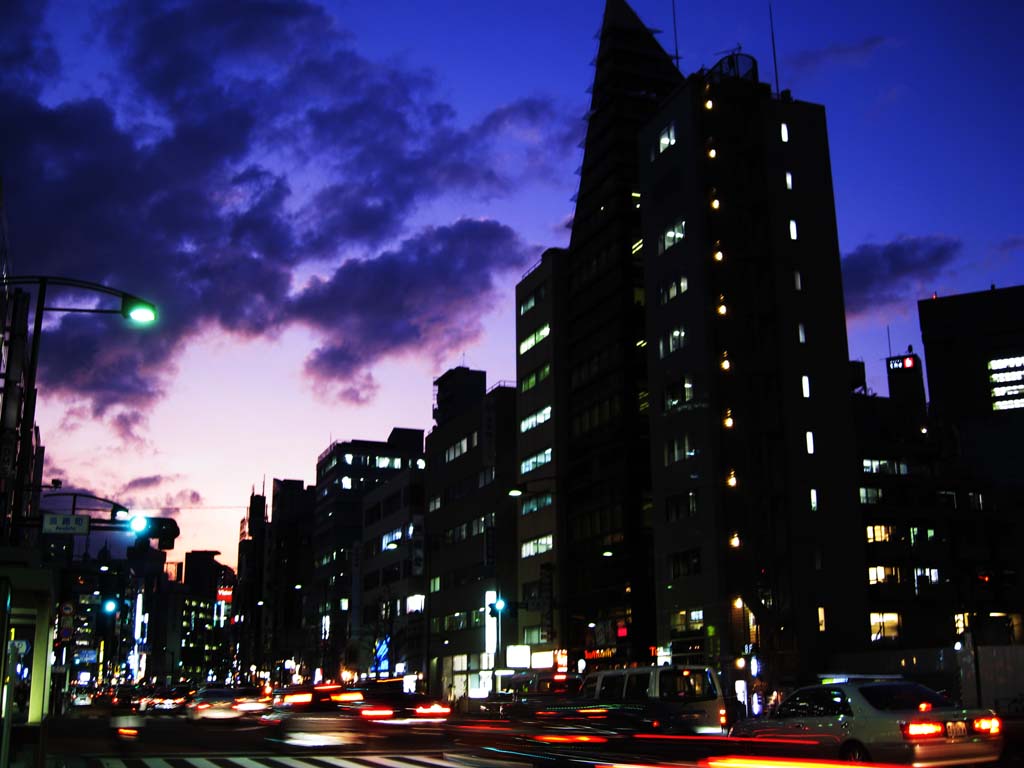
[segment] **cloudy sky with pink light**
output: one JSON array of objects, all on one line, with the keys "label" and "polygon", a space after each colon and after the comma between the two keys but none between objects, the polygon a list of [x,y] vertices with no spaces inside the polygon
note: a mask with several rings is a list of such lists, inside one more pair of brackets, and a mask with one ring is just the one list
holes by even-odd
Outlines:
[{"label": "cloudy sky with pink light", "polygon": [[[431,428],[432,379],[458,363],[488,370],[490,383],[515,377],[513,286],[546,247],[566,244],[603,1],[513,3],[257,0],[247,3],[164,0],[144,2],[6,2],[0,46],[0,173],[3,177],[11,272],[57,275],[103,283],[150,299],[159,306],[160,322],[142,331],[105,316],[48,313],[41,348],[38,419],[47,453],[45,479],[178,518],[183,532],[171,560],[191,549],[218,549],[233,564],[239,523],[251,490],[276,477],[314,480],[316,456],[335,439],[385,439],[392,426]],[[1024,9],[1018,2],[821,2],[779,0],[773,4],[781,86],[827,108],[851,353],[867,363],[871,387],[885,395],[882,361],[889,348],[919,347],[917,299],[1022,283],[1024,145],[1019,139],[1024,96],[1016,53]],[[767,4],[759,0],[677,3],[678,46],[684,73],[708,66],[739,45],[759,60],[762,81],[773,77]],[[632,5],[670,53],[674,47],[672,0],[638,0]],[[49,303],[92,302],[93,295],[56,296]]]}]

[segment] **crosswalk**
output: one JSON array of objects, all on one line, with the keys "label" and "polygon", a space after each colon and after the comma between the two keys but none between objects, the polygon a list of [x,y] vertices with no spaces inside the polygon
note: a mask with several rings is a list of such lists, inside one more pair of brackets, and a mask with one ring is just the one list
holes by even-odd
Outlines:
[{"label": "crosswalk", "polygon": [[88,768],[467,768],[466,764],[449,759],[440,754],[413,754],[365,755],[338,757],[329,755],[303,756],[270,755],[234,756],[171,756],[151,757],[147,756],[114,758],[110,757],[96,758],[89,761]]}]

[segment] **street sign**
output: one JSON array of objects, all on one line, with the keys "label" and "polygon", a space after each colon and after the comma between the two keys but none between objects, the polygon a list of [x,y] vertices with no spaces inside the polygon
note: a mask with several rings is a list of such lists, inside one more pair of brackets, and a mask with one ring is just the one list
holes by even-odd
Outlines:
[{"label": "street sign", "polygon": [[83,535],[88,534],[90,519],[89,515],[73,515],[49,513],[44,513],[42,523],[42,533],[49,534]]},{"label": "street sign", "polygon": [[65,616],[71,616],[74,612],[74,607],[72,603],[68,602],[64,602],[61,606],[60,611]]}]

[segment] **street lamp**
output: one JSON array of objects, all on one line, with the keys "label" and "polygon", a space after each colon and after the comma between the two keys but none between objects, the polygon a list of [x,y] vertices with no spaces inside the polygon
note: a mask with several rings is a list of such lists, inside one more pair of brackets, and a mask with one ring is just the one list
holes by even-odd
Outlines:
[{"label": "street lamp", "polygon": [[[29,364],[25,373],[25,399],[22,413],[14,503],[10,513],[9,532],[13,539],[13,523],[25,513],[25,494],[24,487],[29,474],[29,465],[35,416],[36,398],[36,380],[43,315],[45,311],[103,314],[118,314],[139,324],[148,324],[156,321],[156,309],[155,305],[136,296],[98,283],[56,276],[0,276],[0,285],[9,286],[36,285],[37,292]],[[76,288],[116,297],[121,301],[119,309],[68,307],[49,307],[45,305],[47,289],[49,285]]]}]

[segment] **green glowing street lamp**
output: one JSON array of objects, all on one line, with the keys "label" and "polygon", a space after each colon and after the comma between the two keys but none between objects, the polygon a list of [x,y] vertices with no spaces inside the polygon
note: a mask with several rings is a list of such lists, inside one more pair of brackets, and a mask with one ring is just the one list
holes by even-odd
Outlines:
[{"label": "green glowing street lamp", "polygon": [[125,293],[122,299],[122,304],[120,312],[122,316],[135,322],[141,325],[155,322],[157,315],[155,305],[139,298]]},{"label": "green glowing street lamp", "polygon": [[[3,521],[7,527],[5,532],[13,541],[15,524],[26,514],[26,496],[24,488],[29,485],[30,462],[36,405],[36,379],[43,315],[45,311],[100,314],[119,314],[139,325],[150,324],[156,320],[157,313],[155,305],[126,292],[97,283],[59,276],[2,275],[0,279],[0,287],[36,285],[34,322],[28,366],[25,370],[24,401],[22,410],[13,505],[10,510],[10,518]],[[59,307],[46,305],[47,290],[49,286],[81,289],[118,298],[121,302],[120,308]]]}]

